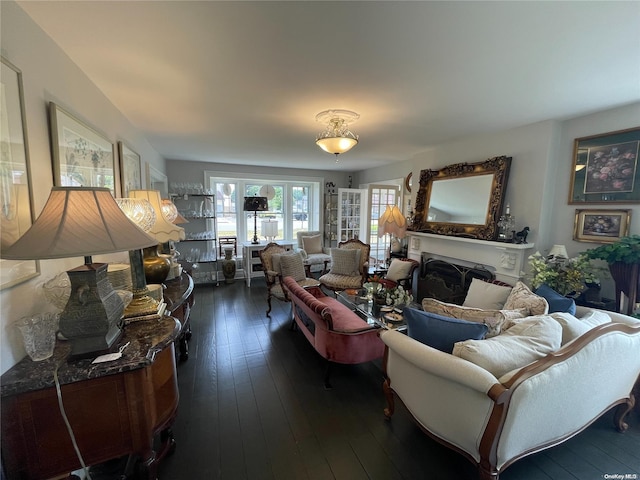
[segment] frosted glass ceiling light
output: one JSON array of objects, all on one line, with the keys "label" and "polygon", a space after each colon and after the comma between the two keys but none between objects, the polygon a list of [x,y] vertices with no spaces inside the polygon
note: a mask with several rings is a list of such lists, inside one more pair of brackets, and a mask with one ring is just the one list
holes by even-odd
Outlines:
[{"label": "frosted glass ceiling light", "polygon": [[358,136],[349,130],[349,124],[359,119],[360,115],[352,111],[337,109],[322,111],[316,115],[316,121],[327,124],[325,130],[318,135],[316,139],[316,143],[324,152],[335,154],[337,163],[339,154],[347,152],[358,143]]}]

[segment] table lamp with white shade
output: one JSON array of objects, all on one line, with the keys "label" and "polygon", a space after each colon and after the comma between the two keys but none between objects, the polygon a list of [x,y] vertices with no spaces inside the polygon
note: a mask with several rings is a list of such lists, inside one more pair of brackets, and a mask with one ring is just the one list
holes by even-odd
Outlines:
[{"label": "table lamp with white shade", "polygon": [[121,322],[124,305],[107,278],[107,263],[93,263],[91,256],[145,248],[155,244],[156,240],[148,235],[127,218],[117,204],[108,188],[84,187],[53,187],[49,197],[41,213],[30,229],[11,246],[1,251],[2,258],[17,260],[55,259],[71,257],[84,256],[84,264],[67,272],[71,283],[71,294],[66,306],[60,316],[60,332],[71,342],[71,356],[87,356],[109,349],[121,335]]},{"label": "table lamp with white shade", "polygon": [[171,263],[167,258],[158,255],[158,244],[166,243],[170,241],[180,241],[185,239],[185,234],[184,229],[166,220],[162,212],[162,203],[159,190],[133,190],[129,192],[129,198],[138,198],[148,200],[154,209],[156,216],[155,222],[148,233],[156,239],[156,245],[143,250],[143,256],[146,280],[148,284],[162,284],[166,279],[169,273],[171,267]]}]

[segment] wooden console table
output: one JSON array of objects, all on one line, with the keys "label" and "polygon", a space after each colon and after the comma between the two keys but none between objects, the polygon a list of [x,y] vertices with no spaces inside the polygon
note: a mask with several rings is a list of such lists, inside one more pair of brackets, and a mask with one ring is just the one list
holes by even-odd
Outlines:
[{"label": "wooden console table", "polygon": [[179,336],[177,340],[180,354],[180,360],[184,361],[188,359],[188,342],[192,337],[190,322],[190,311],[194,304],[194,283],[192,277],[184,271],[180,276],[165,282],[166,288],[163,293],[164,300],[167,305],[167,314],[176,318],[181,322],[182,328]]},{"label": "wooden console table", "polygon": [[[155,480],[157,462],[173,449],[175,444],[170,428],[174,420],[179,400],[174,344],[181,331],[181,324],[175,318],[166,316],[159,320],[135,322],[125,327],[119,345],[129,343],[119,360],[91,365],[92,358],[67,362],[70,347],[66,342],[58,341],[52,358],[39,362],[34,362],[26,357],[0,377],[1,409],[1,437],[2,459],[7,479],[39,480],[66,474],[81,467],[59,408],[54,379],[54,371],[59,364],[58,374],[64,408],[85,464],[94,465],[129,454],[138,460],[137,467],[139,473],[150,480]],[[160,436],[160,448],[154,452],[154,438]]]}]

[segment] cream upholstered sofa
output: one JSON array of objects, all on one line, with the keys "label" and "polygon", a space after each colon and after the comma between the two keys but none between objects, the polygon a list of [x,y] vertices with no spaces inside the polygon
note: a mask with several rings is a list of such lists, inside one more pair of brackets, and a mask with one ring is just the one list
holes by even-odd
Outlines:
[{"label": "cream upholstered sofa", "polygon": [[[387,347],[384,363],[385,378],[384,389],[388,404],[384,414],[390,419],[394,411],[394,399],[399,398],[422,429],[432,437],[463,455],[479,467],[479,478],[497,480],[501,472],[516,460],[534,452],[559,444],[578,433],[615,405],[619,405],[614,419],[620,432],[626,430],[625,417],[640,395],[640,321],[625,315],[578,307],[574,316],[564,312],[506,320],[501,332],[494,332],[499,343],[513,327],[527,332],[523,325],[531,322],[551,326],[555,321],[561,328],[552,327],[558,348],[529,363],[497,376],[473,356],[494,339],[455,342],[453,353],[446,353],[397,331],[382,331],[381,338]],[[603,316],[612,320],[601,324]]]}]

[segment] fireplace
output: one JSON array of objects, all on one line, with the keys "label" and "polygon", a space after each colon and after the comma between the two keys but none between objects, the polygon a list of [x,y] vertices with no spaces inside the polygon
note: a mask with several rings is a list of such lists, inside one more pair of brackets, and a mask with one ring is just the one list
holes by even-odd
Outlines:
[{"label": "fireplace", "polygon": [[495,280],[495,274],[482,265],[469,267],[431,258],[428,253],[423,252],[417,281],[414,286],[413,294],[415,299],[434,298],[444,302],[462,305],[470,285],[474,278],[487,281]]}]

